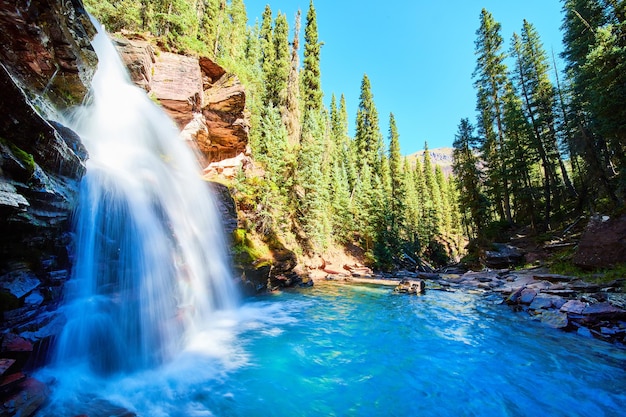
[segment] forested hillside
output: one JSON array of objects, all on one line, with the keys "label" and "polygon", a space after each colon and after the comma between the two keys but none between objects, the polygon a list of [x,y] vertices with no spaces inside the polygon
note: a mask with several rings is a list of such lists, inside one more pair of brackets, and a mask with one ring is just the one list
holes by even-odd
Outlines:
[{"label": "forested hillside", "polygon": [[238,232],[239,239],[248,234],[260,235],[267,245],[286,246],[300,255],[322,254],[330,249],[354,244],[362,249],[368,262],[381,269],[389,269],[401,262],[414,262],[422,258],[440,265],[457,256],[462,245],[461,225],[456,203],[457,197],[454,181],[432,164],[427,151],[421,160],[411,163],[401,155],[399,136],[393,116],[389,114],[390,130],[384,134],[380,131],[378,114],[367,74],[361,79],[361,93],[356,116],[356,134],[350,138],[345,98],[332,96],[329,108],[325,107],[320,77],[320,47],[315,6],[311,1],[303,19],[300,13],[290,19],[282,13],[274,13],[269,4],[255,27],[248,27],[245,6],[242,0],[172,1],[88,1],[87,6],[111,31],[126,30],[150,33],[158,38],[161,47],[182,53],[206,55],[237,74],[246,86],[248,106],[251,112],[250,146],[255,163],[263,168],[262,176],[241,173],[232,185],[239,207],[245,211],[246,227]]},{"label": "forested hillside", "polygon": [[[339,246],[357,244],[376,268],[388,269],[407,260],[425,259],[440,265],[459,255],[465,238],[485,238],[496,229],[529,226],[537,233],[547,232],[586,212],[614,211],[623,206],[625,149],[626,30],[624,2],[605,0],[563,0],[564,69],[554,67],[555,57],[545,50],[532,23],[520,18],[520,32],[512,35],[507,47],[496,18],[486,10],[477,11],[476,62],[473,78],[477,96],[477,115],[461,120],[454,142],[453,175],[449,177],[432,163],[428,149],[415,161],[402,157],[394,115],[378,115],[368,75],[363,75],[357,114],[348,115],[343,94],[332,95],[329,109],[324,105],[320,73],[320,48],[315,7],[312,0],[305,15],[287,16],[268,6],[251,28],[243,0],[114,0],[104,1],[86,0],[88,8],[113,31],[122,29],[153,34],[163,49],[208,56],[239,76],[245,86],[251,118],[250,142],[252,154],[263,175],[242,172],[231,185],[248,222],[238,236],[259,235],[269,246],[285,246],[300,255],[320,254]],[[380,117],[389,117],[389,132],[380,132]],[[354,136],[347,130],[352,115],[356,127]]]},{"label": "forested hillside", "polygon": [[626,3],[622,1],[598,0],[567,0],[563,2],[564,74],[554,67],[555,57],[543,48],[540,37],[532,23],[523,20],[519,33],[513,33],[507,48],[497,19],[484,9],[481,13],[475,48],[477,63],[474,74],[474,84],[477,91],[477,122],[475,127],[466,118],[460,122],[454,146],[454,170],[459,182],[462,209],[472,237],[483,237],[490,223],[529,225],[537,232],[545,232],[585,212],[613,212],[623,208],[626,182],[624,172],[626,160],[626,23]]}]

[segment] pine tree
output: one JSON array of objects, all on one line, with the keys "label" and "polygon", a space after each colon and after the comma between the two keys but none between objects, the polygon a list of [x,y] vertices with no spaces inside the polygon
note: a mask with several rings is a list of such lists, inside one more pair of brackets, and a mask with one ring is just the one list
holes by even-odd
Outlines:
[{"label": "pine tree", "polygon": [[522,103],[513,90],[512,85],[508,90],[505,100],[504,117],[504,124],[507,138],[506,149],[504,155],[507,159],[507,164],[510,168],[511,178],[511,192],[513,199],[514,218],[517,224],[530,224],[535,229],[538,220],[536,215],[539,210],[538,193],[532,179],[534,168],[540,160],[539,154],[534,144],[535,140],[532,129],[522,109]]},{"label": "pine tree", "polygon": [[[419,241],[424,243],[429,241],[430,237],[430,228],[428,204],[428,193],[425,181],[423,166],[419,159],[416,159],[414,168],[412,174],[416,192],[418,198],[417,203],[419,217],[417,234],[418,232]],[[421,250],[423,250],[425,245],[423,243]]]},{"label": "pine tree", "polygon": [[144,13],[145,9],[134,0],[85,0],[84,3],[88,11],[98,19],[106,28],[110,32],[116,32],[122,29],[137,30],[147,24],[147,18]]},{"label": "pine tree", "polygon": [[480,18],[480,26],[477,32],[476,48],[477,64],[474,74],[475,80],[474,84],[477,89],[478,128],[483,142],[481,148],[483,158],[488,169],[488,176],[487,181],[492,200],[496,202],[496,206],[500,219],[510,223],[512,219],[511,211],[508,168],[502,158],[505,140],[503,125],[503,103],[507,82],[507,69],[504,62],[506,55],[503,51],[503,40],[500,34],[501,26],[487,10],[483,9]]},{"label": "pine tree", "polygon": [[333,166],[331,190],[332,226],[332,233],[335,241],[341,244],[350,243],[352,235],[352,217],[350,203],[350,191],[348,187],[347,175],[344,164],[337,162]]},{"label": "pine tree", "polygon": [[266,111],[262,119],[261,127],[264,140],[260,143],[256,153],[258,160],[264,164],[266,169],[266,176],[278,185],[283,188],[287,186],[287,182],[284,177],[285,166],[287,158],[287,131],[280,118],[279,110],[274,107],[269,107]]},{"label": "pine tree", "polygon": [[276,57],[276,50],[273,38],[273,22],[272,11],[269,5],[266,5],[263,13],[260,31],[261,59],[261,66],[262,70],[264,91],[263,96],[263,105],[265,109],[272,104],[273,97],[271,95],[273,91],[271,86],[274,73]]},{"label": "pine tree", "polygon": [[338,119],[342,140],[342,154],[341,158],[345,167],[348,182],[350,191],[354,190],[357,176],[357,159],[355,156],[355,152],[354,141],[349,137],[348,116],[345,97],[342,93],[340,100],[338,112]]},{"label": "pine tree", "polygon": [[474,133],[474,128],[468,119],[461,119],[453,145],[453,171],[458,183],[459,193],[459,206],[468,237],[479,237],[484,234],[489,210],[487,198],[483,191],[483,178],[478,166],[479,162],[478,154],[479,140]]},{"label": "pine tree", "polygon": [[324,163],[326,134],[324,117],[321,113],[307,112],[305,116],[302,132],[301,147],[298,157],[298,166],[295,181],[300,194],[298,203],[301,223],[308,239],[310,245],[307,249],[312,252],[323,250],[327,247],[330,228],[330,221],[328,215],[328,179],[325,175]]},{"label": "pine tree", "polygon": [[300,124],[300,100],[299,77],[299,43],[301,19],[301,13],[299,9],[296,14],[291,51],[290,66],[287,87],[286,110],[284,117],[284,121],[289,134],[289,143],[294,147],[299,141],[301,127]]},{"label": "pine tree", "polygon": [[403,170],[404,182],[406,190],[406,195],[404,207],[405,210],[402,216],[404,220],[405,230],[406,236],[403,251],[414,256],[418,255],[420,251],[419,229],[420,223],[420,213],[419,198],[417,188],[415,181],[415,177],[411,168],[408,158],[404,158]]},{"label": "pine tree", "polygon": [[375,211],[373,208],[372,191],[373,189],[371,169],[366,160],[362,160],[362,164],[360,168],[361,175],[358,178],[354,188],[352,210],[354,221],[355,231],[360,238],[361,243],[366,251],[372,251],[375,237],[375,220],[373,215]]},{"label": "pine tree", "polygon": [[403,169],[403,163],[400,152],[399,134],[397,128],[394,115],[391,112],[389,123],[389,161],[391,189],[389,200],[390,223],[389,228],[389,244],[392,255],[399,256],[402,252],[402,239],[408,235],[406,230],[405,219],[407,193]]},{"label": "pine tree", "polygon": [[624,106],[624,98],[626,94],[626,4],[622,1],[605,1],[604,6],[608,23],[595,31],[595,42],[588,54],[586,62],[580,69],[588,81],[587,92],[588,102],[586,108],[593,117],[592,126],[605,139],[610,151],[610,160],[614,165],[618,180],[617,184],[623,201],[626,196],[626,123],[626,110]]},{"label": "pine tree", "polygon": [[450,194],[448,188],[448,182],[440,166],[436,164],[435,169],[435,179],[438,187],[440,204],[437,209],[439,213],[440,223],[440,229],[442,234],[448,236],[452,233],[452,205],[449,199]]},{"label": "pine tree", "polygon": [[[581,195],[590,194],[595,197],[601,190],[615,204],[619,204],[611,178],[615,174],[611,168],[610,154],[605,138],[595,132],[594,118],[587,108],[592,98],[592,88],[595,69],[585,65],[588,57],[595,45],[597,30],[609,23],[609,17],[606,13],[604,2],[597,0],[566,0],[563,7],[564,17],[562,28],[564,35],[564,50],[562,54],[566,64],[565,68],[568,82],[568,113],[570,125],[572,149],[584,162],[584,176],[581,180],[584,188]],[[590,197],[588,202],[593,206],[596,198]]]},{"label": "pine tree", "polygon": [[424,149],[422,170],[425,188],[425,202],[423,216],[423,223],[425,227],[425,241],[430,242],[433,238],[441,233],[442,218],[442,214],[440,210],[441,206],[441,195],[438,184],[435,177],[435,171],[433,167],[427,142]]},{"label": "pine tree", "polygon": [[303,96],[305,111],[320,111],[322,108],[322,94],[321,83],[320,60],[321,44],[318,39],[318,32],[316,11],[312,0],[311,0],[307,14],[305,30],[304,67],[302,72]]},{"label": "pine tree", "polygon": [[284,116],[287,112],[287,89],[291,62],[290,58],[288,36],[288,24],[285,14],[279,13],[276,18],[272,35],[273,47],[273,51],[272,55],[273,61],[270,65],[270,72],[266,80],[266,98],[265,102],[269,105],[270,102],[279,109]]},{"label": "pine tree", "polygon": [[370,81],[365,73],[362,80],[359,106],[357,111],[356,126],[355,145],[358,157],[366,159],[369,166],[375,172],[380,172],[380,156],[382,153],[382,136],[380,132],[378,114],[373,98]]},{"label": "pine tree", "polygon": [[245,53],[245,49],[247,34],[247,15],[245,6],[243,0],[231,0],[228,9],[228,20],[229,24],[227,41],[224,42],[226,46],[223,51],[222,55],[228,56],[231,59],[236,61],[242,59]]}]

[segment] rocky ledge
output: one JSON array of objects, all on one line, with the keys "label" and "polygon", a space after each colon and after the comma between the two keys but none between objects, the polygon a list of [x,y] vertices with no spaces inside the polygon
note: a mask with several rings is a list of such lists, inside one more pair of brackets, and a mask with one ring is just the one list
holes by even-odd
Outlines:
[{"label": "rocky ledge", "polygon": [[471,290],[499,294],[502,298],[502,302],[509,305],[516,310],[551,327],[568,331],[575,331],[579,334],[626,346],[626,295],[622,292],[624,280],[617,280],[609,283],[597,284],[586,282],[577,277],[551,274],[542,269],[528,270],[504,270],[470,272],[460,275],[442,275],[431,278],[428,288],[443,290]]},{"label": "rocky ledge", "polygon": [[95,31],[79,0],[60,1],[47,0],[15,1],[0,0],[0,200],[0,366],[0,416],[28,416],[34,414],[47,398],[48,387],[28,376],[28,371],[44,360],[47,348],[63,324],[61,316],[56,313],[64,284],[69,277],[70,259],[69,220],[74,206],[79,182],[85,170],[86,152],[76,134],[56,121],[57,113],[82,102],[87,92],[97,65],[97,57],[90,44]]},{"label": "rocky ledge", "polygon": [[248,132],[250,124],[246,103],[245,89],[237,77],[207,57],[194,57],[175,54],[157,50],[149,40],[141,35],[124,33],[114,35],[113,40],[135,84],[145,89],[154,100],[159,103],[180,128],[182,138],[186,140],[195,151],[202,166],[208,168],[208,172],[219,171],[219,166],[211,165],[228,159],[239,160],[238,155],[248,155]]}]

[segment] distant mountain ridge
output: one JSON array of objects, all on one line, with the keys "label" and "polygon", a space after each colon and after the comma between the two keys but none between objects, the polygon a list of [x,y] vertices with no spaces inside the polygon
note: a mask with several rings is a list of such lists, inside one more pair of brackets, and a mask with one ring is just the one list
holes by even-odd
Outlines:
[{"label": "distant mountain ridge", "polygon": [[[453,151],[453,147],[440,147],[442,148],[429,149],[430,157],[433,165],[439,165],[446,176],[452,175]],[[406,156],[410,162],[412,166],[415,166],[415,161],[419,158],[421,164],[423,160],[424,150],[422,150],[415,153]]]}]

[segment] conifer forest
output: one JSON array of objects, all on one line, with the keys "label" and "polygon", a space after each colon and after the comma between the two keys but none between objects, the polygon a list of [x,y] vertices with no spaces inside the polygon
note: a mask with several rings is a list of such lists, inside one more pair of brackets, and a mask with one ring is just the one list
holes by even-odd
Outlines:
[{"label": "conifer forest", "polygon": [[[521,20],[518,33],[503,33],[497,19],[484,8],[476,18],[474,85],[476,96],[476,113],[460,120],[453,142],[453,174],[447,175],[431,161],[427,143],[422,158],[406,158],[401,150],[394,114],[378,114],[370,80],[365,73],[360,81],[360,95],[356,114],[348,114],[344,95],[323,96],[320,67],[321,49],[314,1],[294,17],[266,8],[255,24],[250,26],[244,0],[85,0],[88,9],[112,32],[123,30],[152,34],[164,49],[180,53],[207,56],[237,75],[245,86],[251,121],[249,145],[260,175],[239,175],[232,184],[239,207],[248,207],[248,221],[242,233],[259,234],[270,246],[276,240],[302,254],[322,253],[333,247],[356,246],[362,249],[369,263],[384,271],[407,262],[443,265],[464,256],[468,242],[488,239],[503,228],[526,227],[539,234],[568,223],[583,213],[616,212],[623,209],[626,187],[626,2],[614,0],[562,0],[563,68],[555,68],[556,58],[543,48],[540,35],[531,22]],[[381,120],[389,121],[389,131],[380,131]],[[350,119],[356,128],[349,132]]]}]

